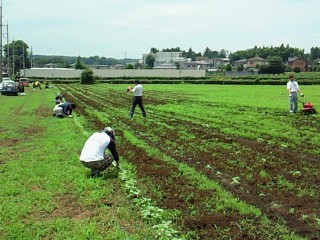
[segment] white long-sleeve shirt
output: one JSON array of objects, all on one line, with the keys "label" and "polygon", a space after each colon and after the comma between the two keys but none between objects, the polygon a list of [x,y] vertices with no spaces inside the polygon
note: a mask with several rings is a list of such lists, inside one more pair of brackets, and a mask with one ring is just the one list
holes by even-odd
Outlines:
[{"label": "white long-sleeve shirt", "polygon": [[97,161],[104,159],[104,153],[110,142],[110,136],[104,132],[97,132],[93,134],[92,134],[85,143],[85,144],[81,152],[80,159],[82,161],[88,162]]}]

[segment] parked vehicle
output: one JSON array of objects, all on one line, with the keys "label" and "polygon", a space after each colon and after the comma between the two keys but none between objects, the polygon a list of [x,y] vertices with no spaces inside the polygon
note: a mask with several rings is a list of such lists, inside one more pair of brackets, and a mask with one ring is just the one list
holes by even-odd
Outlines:
[{"label": "parked vehicle", "polygon": [[13,95],[17,96],[18,95],[18,91],[16,83],[13,81],[5,81],[7,82],[3,82],[2,95]]},{"label": "parked vehicle", "polygon": [[24,86],[29,87],[29,82],[28,78],[20,78],[19,82],[22,82]]},{"label": "parked vehicle", "polygon": [[13,81],[8,77],[4,77],[3,76],[2,81],[0,84],[0,90],[1,92],[3,88],[5,83],[10,82],[15,82]]}]

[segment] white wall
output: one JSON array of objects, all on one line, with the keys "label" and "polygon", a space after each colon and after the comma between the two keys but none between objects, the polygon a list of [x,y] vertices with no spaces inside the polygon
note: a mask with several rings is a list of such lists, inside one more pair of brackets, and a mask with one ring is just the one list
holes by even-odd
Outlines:
[{"label": "white wall", "polygon": [[[110,78],[129,77],[168,77],[172,78],[187,77],[195,77],[193,78],[205,77],[205,70],[192,70],[162,69],[125,69],[121,70],[113,69],[93,69],[94,75],[104,78],[106,77]],[[40,68],[36,69],[26,69],[20,71],[20,76],[42,78],[80,78],[81,74],[83,70],[73,69],[44,68]]]}]

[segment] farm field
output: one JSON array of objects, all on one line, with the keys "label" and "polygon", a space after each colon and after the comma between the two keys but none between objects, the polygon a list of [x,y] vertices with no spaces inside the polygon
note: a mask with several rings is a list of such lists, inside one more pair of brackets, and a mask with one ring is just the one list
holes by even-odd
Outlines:
[{"label": "farm field", "polygon": [[[13,100],[9,97],[11,113],[2,116],[1,126],[11,118],[21,118],[19,124],[24,123],[19,113],[27,112],[32,121],[40,121],[39,129],[46,129],[47,134],[42,136],[36,127],[30,129],[38,133],[26,138],[31,146],[17,140],[18,136],[1,137],[1,155],[9,154],[4,147],[30,149],[33,144],[59,146],[58,133],[48,126],[62,128],[68,143],[58,148],[58,152],[67,152],[68,160],[63,174],[69,185],[60,184],[61,192],[69,195],[69,201],[58,204],[52,210],[49,205],[45,211],[49,216],[41,218],[45,221],[67,223],[75,226],[81,232],[71,235],[85,238],[88,231],[96,239],[304,239],[320,239],[320,135],[319,114],[306,116],[288,113],[288,101],[285,86],[193,85],[183,84],[161,85],[144,84],[144,102],[148,117],[143,118],[138,107],[132,120],[128,116],[132,96],[126,92],[127,85],[115,84],[96,84],[90,85],[62,84],[46,91],[29,91],[26,96]],[[117,146],[121,159],[122,170],[118,174],[111,169],[100,179],[85,178],[87,170],[78,165],[78,154],[87,135],[110,124],[115,130]],[[64,93],[68,101],[75,102],[77,106],[73,119],[55,119],[50,116],[54,95],[58,92]],[[111,216],[129,223],[110,228],[116,233],[109,235],[101,230],[94,236],[94,229],[108,225],[108,220],[103,217],[111,211],[115,214]],[[27,223],[26,215],[32,218],[42,213],[30,214],[30,208],[14,220],[7,217],[8,209],[2,206],[1,219],[20,231],[23,226],[16,223],[22,218]],[[320,86],[300,86],[307,100],[320,106]],[[59,235],[68,236],[67,230],[52,231],[43,227],[38,239],[59,239]],[[9,157],[1,160],[1,177],[10,179],[7,169],[12,169]],[[55,170],[59,170],[62,158],[48,152]],[[19,196],[20,192],[1,191],[5,200]],[[33,191],[41,193],[43,189],[35,183],[44,179],[35,178]],[[102,190],[100,195],[97,186],[112,185],[112,191]],[[77,220],[72,216],[73,202],[77,202]],[[0,236],[8,236],[9,227],[2,227]],[[68,214],[57,214],[61,208],[69,209]],[[119,202],[118,213],[114,208],[115,196]],[[93,190],[83,187],[89,182],[96,195],[92,196]],[[19,99],[34,98],[28,104]],[[14,157],[18,157],[23,163],[23,157],[10,152]],[[93,218],[96,225],[86,226]],[[8,98],[0,97],[2,106]],[[11,132],[9,127],[1,127],[6,132]],[[38,155],[27,153],[29,159]],[[89,193],[88,200],[82,192]],[[56,200],[63,195],[55,194]],[[47,184],[54,180],[49,177]],[[38,142],[40,135],[43,142]],[[49,188],[47,194],[52,195]]]}]

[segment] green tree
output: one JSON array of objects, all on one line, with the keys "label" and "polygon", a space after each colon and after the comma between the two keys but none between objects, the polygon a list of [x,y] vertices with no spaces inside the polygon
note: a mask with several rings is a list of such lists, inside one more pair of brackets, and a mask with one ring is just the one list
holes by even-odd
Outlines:
[{"label": "green tree", "polygon": [[301,71],[300,67],[296,66],[298,67],[296,67],[292,70],[296,73],[300,73]]},{"label": "green tree", "polygon": [[285,64],[284,66],[283,59],[281,57],[277,56],[272,56],[274,57],[269,57],[267,58],[268,62],[269,73],[276,74],[284,73],[285,69]]},{"label": "green tree", "polygon": [[259,73],[264,74],[277,74],[284,73],[285,69],[285,66],[281,57],[277,56],[267,57],[268,63],[268,65],[261,65],[259,68]]},{"label": "green tree", "polygon": [[134,65],[134,69],[141,69],[142,67],[140,63],[138,62],[137,61]]},{"label": "green tree", "polygon": [[320,59],[320,48],[318,47],[312,47],[310,51],[310,60],[313,60]]},{"label": "green tree", "polygon": [[128,64],[127,66],[126,64],[126,69],[134,69],[134,66],[132,64]]},{"label": "green tree", "polygon": [[189,58],[193,61],[195,60],[197,56],[201,56],[201,53],[198,53],[198,54],[193,51],[191,47],[190,47],[188,51],[188,52],[183,51],[182,54],[183,57]]},{"label": "green tree", "polygon": [[148,54],[146,58],[146,64],[148,68],[153,68],[154,66],[155,58],[152,54]]},{"label": "green tree", "polygon": [[220,56],[219,57],[219,52],[217,51],[213,51],[209,48],[207,47],[204,52],[203,55],[203,56],[209,58],[207,59],[219,58]]},{"label": "green tree", "polygon": [[[17,41],[12,41],[12,42],[3,46],[4,55],[7,60],[8,56],[8,47],[9,49],[9,65],[11,73],[15,75],[19,70],[24,68],[22,67],[29,68],[31,67],[31,60],[28,52],[28,48],[29,48],[28,44],[21,40],[15,40]],[[7,64],[7,62],[4,58],[4,63]],[[13,70],[13,66],[14,68],[14,73]]]},{"label": "green tree", "polygon": [[84,70],[81,74],[80,83],[83,84],[91,84],[95,82],[95,78],[93,74],[93,71],[90,69],[88,68]]},{"label": "green tree", "polygon": [[86,69],[86,66],[82,63],[80,55],[77,60],[75,65],[75,69]]},{"label": "green tree", "polygon": [[237,71],[243,71],[244,69],[244,68],[243,64],[237,66]]},{"label": "green tree", "polygon": [[150,51],[150,53],[155,53],[159,52],[159,50],[153,47],[152,47]]},{"label": "green tree", "polygon": [[175,47],[177,48],[170,48],[172,49],[167,48],[162,50],[162,52],[181,52],[180,47]]}]

